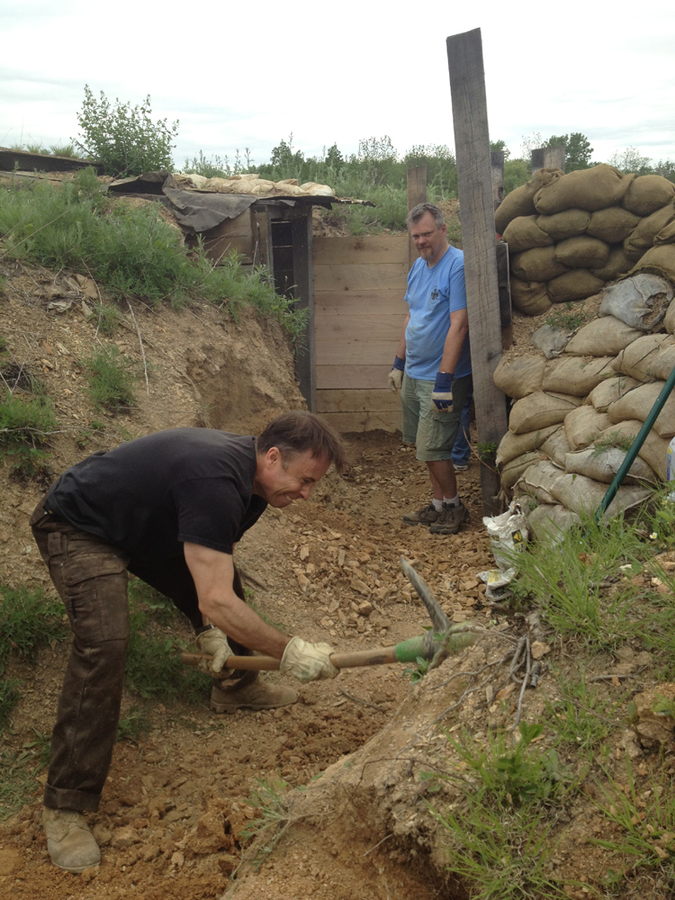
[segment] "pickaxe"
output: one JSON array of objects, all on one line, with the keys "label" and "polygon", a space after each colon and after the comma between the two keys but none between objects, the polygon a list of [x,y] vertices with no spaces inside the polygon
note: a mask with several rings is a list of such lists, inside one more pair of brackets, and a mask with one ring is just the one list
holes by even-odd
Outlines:
[{"label": "pickaxe", "polygon": [[[406,559],[401,557],[402,569],[426,607],[434,628],[421,636],[412,638],[392,646],[349,652],[337,652],[331,655],[330,660],[337,669],[395,663],[414,663],[419,658],[431,661],[440,649],[446,655],[456,653],[473,643],[477,637],[477,633],[470,630],[471,626],[464,623],[453,625],[432,594],[429,588]],[[225,668],[241,670],[279,670],[280,660],[266,656],[240,656],[230,655],[225,662]],[[183,652],[181,658],[187,665],[199,665],[201,661],[211,659],[207,654]]]}]

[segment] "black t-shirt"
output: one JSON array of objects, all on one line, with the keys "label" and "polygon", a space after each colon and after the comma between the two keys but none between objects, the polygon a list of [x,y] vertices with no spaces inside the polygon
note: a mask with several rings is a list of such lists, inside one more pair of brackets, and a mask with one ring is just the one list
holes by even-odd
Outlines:
[{"label": "black t-shirt", "polygon": [[254,438],[204,428],[180,428],[160,432],[139,438],[108,452],[96,453],[67,470],[49,491],[44,507],[83,531],[93,534],[125,550],[138,560],[159,561],[183,556],[183,542],[199,544],[232,555],[234,545],[257,520],[267,506],[266,501],[253,493],[256,459]]}]

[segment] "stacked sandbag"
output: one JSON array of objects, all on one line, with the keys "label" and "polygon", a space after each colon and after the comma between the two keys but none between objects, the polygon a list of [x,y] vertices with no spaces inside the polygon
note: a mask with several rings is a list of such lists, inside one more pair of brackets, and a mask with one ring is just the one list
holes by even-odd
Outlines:
[{"label": "stacked sandbag", "polygon": [[527,315],[542,315],[555,303],[581,300],[598,293],[604,286],[630,271],[651,272],[675,281],[675,184],[659,175],[625,175],[612,166],[600,164],[589,168],[563,174],[561,170],[543,169],[536,172],[531,181],[508,194],[495,213],[495,229],[509,245],[512,301],[515,309]]},{"label": "stacked sandbag", "polygon": [[[641,271],[604,290],[597,316],[574,331],[546,324],[532,335],[532,352],[515,358],[503,357],[494,372],[494,382],[512,401],[508,431],[499,444],[496,457],[506,498],[518,498],[527,513],[534,538],[562,530],[577,522],[582,513],[595,513],[675,366],[675,283],[651,271]],[[607,517],[640,505],[651,495],[651,486],[666,479],[667,446],[675,434],[675,390],[662,408],[607,511]]]}]

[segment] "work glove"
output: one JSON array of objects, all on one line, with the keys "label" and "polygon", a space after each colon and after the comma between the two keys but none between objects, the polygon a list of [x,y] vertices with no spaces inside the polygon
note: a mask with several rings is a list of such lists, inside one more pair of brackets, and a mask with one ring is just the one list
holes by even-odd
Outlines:
[{"label": "work glove", "polygon": [[339,674],[339,670],[332,664],[329,658],[334,649],[327,643],[310,643],[296,636],[286,645],[281,661],[280,668],[281,674],[290,674],[302,682],[306,682],[323,678],[334,678]]},{"label": "work glove", "polygon": [[211,627],[197,635],[195,642],[197,647],[201,653],[212,655],[212,660],[201,660],[198,667],[203,671],[212,676],[221,672],[228,657],[232,655],[232,651],[228,643],[226,635],[219,629],[215,627]]},{"label": "work glove", "polygon": [[451,388],[452,386],[453,375],[449,373],[438,372],[436,378],[431,398],[432,403],[439,412],[450,412],[453,408],[453,400]]},{"label": "work glove", "polygon": [[388,377],[388,382],[390,390],[394,392],[400,392],[402,386],[402,382],[405,365],[405,360],[397,356]]}]

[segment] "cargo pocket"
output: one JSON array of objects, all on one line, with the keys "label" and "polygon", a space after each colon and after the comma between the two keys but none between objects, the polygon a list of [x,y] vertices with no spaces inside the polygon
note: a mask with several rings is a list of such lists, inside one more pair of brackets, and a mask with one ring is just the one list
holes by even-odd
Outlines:
[{"label": "cargo pocket", "polygon": [[98,643],[113,640],[128,640],[130,631],[127,592],[128,578],[127,565],[128,559],[125,554],[116,555],[103,544],[96,548],[100,552],[93,552],[91,544],[80,552],[73,553],[75,542],[70,542],[68,558],[60,564],[60,572],[64,593],[65,604],[74,634],[87,644]]}]

